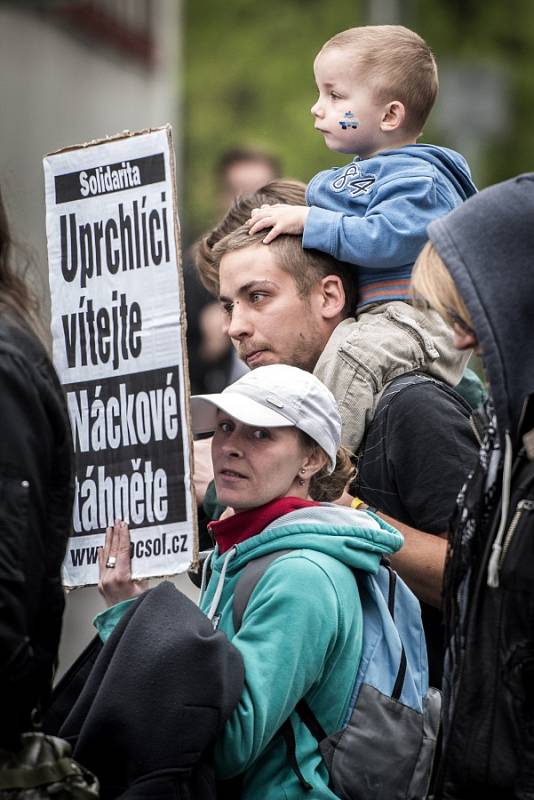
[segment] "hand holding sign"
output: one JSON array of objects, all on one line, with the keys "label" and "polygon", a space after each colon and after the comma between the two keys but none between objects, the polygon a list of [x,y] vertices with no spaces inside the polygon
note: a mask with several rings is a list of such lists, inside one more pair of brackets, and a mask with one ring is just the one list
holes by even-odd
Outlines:
[{"label": "hand holding sign", "polygon": [[107,528],[104,547],[100,548],[98,558],[100,579],[98,585],[98,590],[105,600],[107,606],[110,607],[124,600],[135,597],[150,588],[148,580],[133,580],[131,573],[131,543],[128,525],[122,521],[115,521],[113,526]]}]

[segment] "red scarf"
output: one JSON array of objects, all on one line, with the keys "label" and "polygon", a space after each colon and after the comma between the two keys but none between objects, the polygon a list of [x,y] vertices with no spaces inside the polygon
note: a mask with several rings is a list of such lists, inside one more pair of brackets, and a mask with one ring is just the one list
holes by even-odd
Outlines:
[{"label": "red scarf", "polygon": [[274,520],[292,511],[302,508],[320,505],[320,503],[290,496],[274,500],[262,506],[237,513],[225,519],[212,522],[207,526],[214,536],[221,555],[233,546],[250,538],[260,533]]}]

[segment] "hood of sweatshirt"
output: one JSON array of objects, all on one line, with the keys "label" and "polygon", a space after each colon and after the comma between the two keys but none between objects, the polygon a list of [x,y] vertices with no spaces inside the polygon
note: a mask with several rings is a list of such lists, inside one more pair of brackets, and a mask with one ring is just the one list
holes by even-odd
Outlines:
[{"label": "hood of sweatshirt", "polygon": [[491,388],[501,441],[509,433],[515,448],[525,401],[534,390],[534,348],[530,347],[533,327],[534,266],[534,172],[501,183],[484,190],[454,211],[429,225],[428,234],[447,267],[470,314],[481,348],[484,365]]},{"label": "hood of sweatshirt", "polygon": [[388,150],[381,152],[380,156],[387,157],[403,155],[413,156],[427,162],[433,166],[448,179],[462,200],[469,198],[477,192],[476,188],[472,180],[468,164],[461,154],[451,149],[428,144],[416,144],[406,146],[399,150]]},{"label": "hood of sweatshirt", "polygon": [[351,567],[375,573],[378,569],[381,558],[397,551],[403,545],[403,537],[398,531],[373,514],[333,504],[326,504],[296,510],[280,517],[271,523],[260,533],[236,545],[227,553],[219,555],[216,548],[212,560],[212,568],[216,572],[231,553],[226,571],[229,576],[242,569],[248,561],[278,550],[306,549],[315,550],[332,556]]},{"label": "hood of sweatshirt", "polygon": [[208,617],[213,619],[228,592],[232,593],[241,571],[250,560],[277,551],[306,549],[332,556],[353,569],[357,568],[372,573],[377,573],[382,557],[396,552],[403,545],[403,537],[398,531],[373,514],[327,503],[300,509],[281,516],[270,524],[260,533],[230,548],[226,553],[219,554],[217,547],[209,560],[212,576],[210,582],[211,590],[209,600],[204,595],[205,581],[208,569],[205,563],[200,603],[201,608],[209,604]]}]

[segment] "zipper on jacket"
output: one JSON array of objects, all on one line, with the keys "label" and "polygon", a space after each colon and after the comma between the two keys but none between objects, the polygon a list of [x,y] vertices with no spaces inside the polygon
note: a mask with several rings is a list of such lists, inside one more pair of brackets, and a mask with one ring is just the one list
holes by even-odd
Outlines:
[{"label": "zipper on jacket", "polygon": [[524,512],[529,512],[534,510],[534,500],[523,499],[517,503],[516,510],[510,524],[504,539],[500,562],[501,566],[503,563],[510,546],[512,542],[517,528]]},{"label": "zipper on jacket", "polygon": [[482,445],[483,439],[483,435],[481,429],[480,431],[475,418],[472,413],[469,418],[469,423],[470,427],[474,434],[480,448]]}]

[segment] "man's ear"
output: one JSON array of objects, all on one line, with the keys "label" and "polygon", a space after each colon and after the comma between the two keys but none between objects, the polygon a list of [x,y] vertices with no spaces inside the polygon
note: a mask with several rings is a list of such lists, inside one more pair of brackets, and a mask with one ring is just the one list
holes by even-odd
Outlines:
[{"label": "man's ear", "polygon": [[320,286],[320,291],[321,313],[324,319],[332,319],[341,314],[345,308],[346,300],[345,292],[341,278],[336,275],[329,275],[321,279]]},{"label": "man's ear", "polygon": [[383,116],[380,125],[381,130],[385,132],[398,130],[404,125],[406,118],[406,112],[404,104],[400,101],[394,100],[395,101],[388,102],[384,109]]}]

